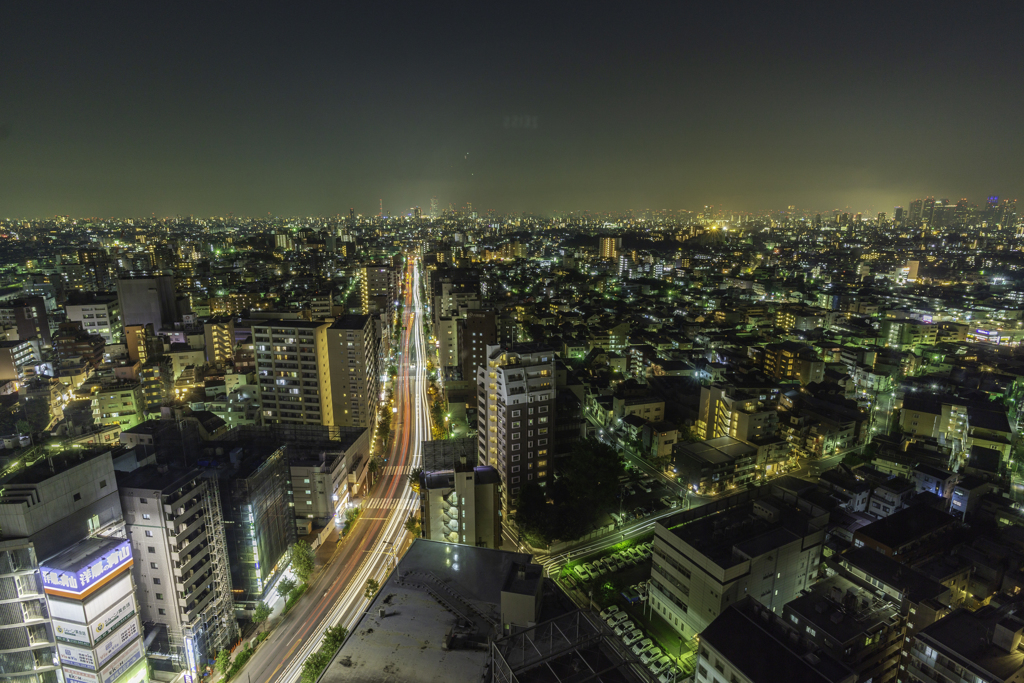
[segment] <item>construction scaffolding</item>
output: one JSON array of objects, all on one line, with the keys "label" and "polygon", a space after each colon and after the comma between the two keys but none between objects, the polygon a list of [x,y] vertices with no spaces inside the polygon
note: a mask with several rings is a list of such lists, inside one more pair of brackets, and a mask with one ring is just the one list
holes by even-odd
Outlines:
[{"label": "construction scaffolding", "polygon": [[205,519],[205,529],[210,546],[210,559],[214,582],[214,598],[189,622],[181,621],[181,632],[168,629],[167,637],[170,652],[177,655],[178,663],[186,669],[192,670],[200,677],[208,664],[220,649],[229,649],[239,640],[240,632],[234,613],[230,569],[219,490],[216,480],[204,477],[195,481],[202,486],[199,497]]}]

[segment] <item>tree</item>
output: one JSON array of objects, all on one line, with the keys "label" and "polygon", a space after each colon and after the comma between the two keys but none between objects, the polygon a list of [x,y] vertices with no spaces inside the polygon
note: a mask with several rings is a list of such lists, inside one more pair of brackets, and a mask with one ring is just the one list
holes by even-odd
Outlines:
[{"label": "tree", "polygon": [[312,549],[306,541],[300,540],[295,543],[292,547],[292,565],[294,573],[302,583],[307,583],[315,567],[315,557]]},{"label": "tree", "polygon": [[407,531],[415,536],[420,536],[421,532],[421,525],[419,520],[415,513],[410,513],[405,523],[405,527]]},{"label": "tree", "polygon": [[364,597],[372,600],[380,588],[379,582],[375,579],[371,578],[367,580],[365,589],[364,593]]},{"label": "tree", "polygon": [[274,610],[263,601],[260,601],[254,610],[253,623],[258,627],[267,621]]},{"label": "tree", "polygon": [[31,431],[36,432],[44,430],[49,424],[51,420],[51,416],[48,402],[45,399],[35,398],[26,400],[24,404],[24,412],[25,418],[31,426]]},{"label": "tree", "polygon": [[278,582],[278,593],[287,600],[287,599],[297,586],[297,582],[293,579],[285,577]]},{"label": "tree", "polygon": [[349,533],[361,515],[362,511],[362,506],[350,508],[345,512],[345,520],[342,532],[343,537]]},{"label": "tree", "polygon": [[222,675],[226,675],[231,665],[231,655],[230,651],[226,649],[222,649],[216,654],[215,667],[216,671]]},{"label": "tree", "polygon": [[420,477],[423,471],[423,467],[417,467],[412,470],[408,476],[408,481],[410,486],[415,492],[419,493],[420,483]]},{"label": "tree", "polygon": [[574,539],[591,530],[599,515],[611,509],[615,504],[619,486],[619,478],[624,471],[622,459],[613,448],[595,439],[587,439],[576,444],[571,454],[561,465],[560,477],[548,487],[547,493],[536,484],[523,486],[517,505],[516,522],[520,530],[531,542],[535,540],[545,544],[556,539]]},{"label": "tree", "polygon": [[300,677],[300,683],[315,683],[324,669],[329,664],[330,658],[325,654],[322,648],[310,654],[304,662],[302,666]]},{"label": "tree", "polygon": [[348,633],[346,627],[339,625],[329,627],[325,630],[322,647],[327,650],[333,655],[343,643]]}]

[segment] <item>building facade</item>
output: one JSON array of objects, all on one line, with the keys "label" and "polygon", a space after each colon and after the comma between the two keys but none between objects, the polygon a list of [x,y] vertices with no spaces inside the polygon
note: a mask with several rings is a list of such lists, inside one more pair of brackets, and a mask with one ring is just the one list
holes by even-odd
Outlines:
[{"label": "building facade", "polygon": [[214,659],[219,649],[230,648],[238,640],[239,632],[233,609],[231,575],[218,485],[200,468],[188,469],[149,465],[118,477],[118,488],[128,536],[138,560],[132,570],[136,585],[140,613],[146,637],[152,638],[151,657],[167,662],[169,670],[199,677],[208,660]]},{"label": "building facade", "polygon": [[493,467],[498,471],[502,484],[502,508],[509,512],[523,485],[534,481],[543,487],[549,481],[555,417],[555,354],[549,347],[537,344],[518,344],[514,351],[495,345],[487,347],[487,365],[477,368],[479,464]]}]

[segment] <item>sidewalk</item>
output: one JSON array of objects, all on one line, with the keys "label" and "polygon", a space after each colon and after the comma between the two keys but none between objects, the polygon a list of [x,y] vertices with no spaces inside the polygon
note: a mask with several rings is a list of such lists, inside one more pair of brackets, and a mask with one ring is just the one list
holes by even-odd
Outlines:
[{"label": "sidewalk", "polygon": [[[309,582],[310,586],[316,581],[330,562],[338,549],[338,542],[340,538],[340,531],[335,527],[330,533],[324,542],[317,549],[314,554],[314,570]],[[270,631],[282,622],[284,616],[284,609],[286,602],[286,596],[282,596],[275,588],[272,601],[268,600],[268,605],[274,609],[271,616],[261,630]],[[297,580],[290,567],[283,573],[282,578],[286,576]],[[255,637],[255,632],[249,637],[245,641]]]}]

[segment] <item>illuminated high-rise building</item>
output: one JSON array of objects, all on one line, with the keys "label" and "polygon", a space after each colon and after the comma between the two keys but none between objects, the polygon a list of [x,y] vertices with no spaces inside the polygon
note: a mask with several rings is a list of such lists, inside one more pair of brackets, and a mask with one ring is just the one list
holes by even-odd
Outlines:
[{"label": "illuminated high-rise building", "polygon": [[529,483],[537,483],[543,486],[549,481],[554,444],[555,424],[555,353],[550,347],[534,343],[520,343],[510,350],[497,345],[488,345],[486,351],[486,365],[477,368],[477,384],[484,388],[478,406],[478,452],[480,465],[489,465],[497,469],[502,483],[502,506],[508,515],[523,486]]},{"label": "illuminated high-rise building", "polygon": [[921,199],[915,199],[910,203],[908,221],[913,224],[918,223],[922,220],[923,202]]},{"label": "illuminated high-rise building", "polygon": [[600,254],[602,259],[607,259],[612,260],[617,259],[621,251],[622,241],[622,237],[600,237]]},{"label": "illuminated high-rise building", "polygon": [[935,204],[935,198],[929,195],[923,202],[921,217],[922,222],[930,224],[932,223]]}]

